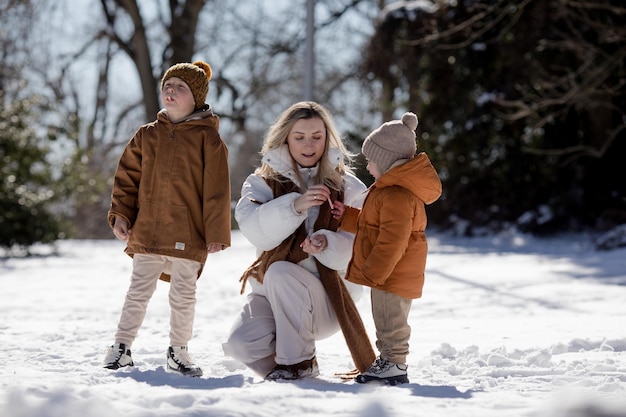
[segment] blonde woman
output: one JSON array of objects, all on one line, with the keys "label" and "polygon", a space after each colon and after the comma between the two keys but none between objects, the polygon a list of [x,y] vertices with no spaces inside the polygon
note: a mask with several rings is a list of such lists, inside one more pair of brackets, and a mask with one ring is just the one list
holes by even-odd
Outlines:
[{"label": "blonde woman", "polygon": [[267,132],[262,150],[262,165],[245,180],[234,215],[242,232],[257,249],[258,258],[241,276],[243,294],[248,283],[250,292],[223,348],[226,355],[233,357],[267,380],[292,380],[319,375],[315,342],[342,330],[357,368],[366,369],[375,357],[360,317],[354,306],[354,300],[363,291],[360,286],[344,283],[343,276],[350,259],[354,234],[338,230],[340,212],[333,206],[336,201],[360,207],[365,196],[366,187],[352,172],[346,162],[350,157],[327,110],[316,102],[299,102],[285,110]]}]

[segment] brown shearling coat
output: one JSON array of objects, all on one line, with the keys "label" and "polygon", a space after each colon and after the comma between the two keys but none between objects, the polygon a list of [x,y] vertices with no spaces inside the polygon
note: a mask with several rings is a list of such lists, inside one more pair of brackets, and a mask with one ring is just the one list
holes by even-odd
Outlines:
[{"label": "brown shearling coat", "polygon": [[348,210],[342,221],[342,229],[351,230],[350,219],[356,219],[356,234],[354,242],[353,255],[347,270],[346,279],[352,282],[395,294],[405,298],[420,298],[422,294],[427,251],[427,242],[425,232],[427,220],[424,204],[431,204],[439,198],[442,192],[441,182],[436,171],[425,153],[420,153],[411,160],[386,172],[371,187],[360,212],[356,218],[353,210]]},{"label": "brown shearling coat", "polygon": [[140,127],[123,152],[116,170],[108,219],[112,228],[116,215],[128,221],[130,235],[125,252],[131,256],[136,253],[152,253],[194,260],[204,264],[207,256],[207,246],[212,243],[222,244],[222,248],[230,247],[231,227],[231,203],[227,148],[219,134],[219,118],[212,113],[209,105],[182,121],[172,124],[165,111],[159,112],[156,120]]}]

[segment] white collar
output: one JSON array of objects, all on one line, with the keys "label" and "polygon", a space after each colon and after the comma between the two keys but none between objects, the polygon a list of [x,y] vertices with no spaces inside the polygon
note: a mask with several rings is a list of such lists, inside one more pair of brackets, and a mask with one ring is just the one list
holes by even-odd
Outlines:
[{"label": "white collar", "polygon": [[[296,183],[297,179],[293,167],[293,160],[291,156],[287,145],[285,143],[278,148],[269,150],[262,158],[262,162],[266,164],[279,173]],[[342,159],[342,153],[336,148],[330,148],[328,152],[328,159],[333,167],[337,167]],[[319,168],[319,164],[317,164],[313,167],[309,168],[299,167],[300,174],[302,178],[309,178],[316,175]]]}]

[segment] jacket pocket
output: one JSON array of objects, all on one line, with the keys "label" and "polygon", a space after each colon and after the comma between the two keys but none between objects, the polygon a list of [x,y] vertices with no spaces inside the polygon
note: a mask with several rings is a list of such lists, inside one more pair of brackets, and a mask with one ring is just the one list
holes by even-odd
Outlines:
[{"label": "jacket pocket", "polygon": [[132,234],[135,239],[148,247],[185,250],[190,248],[191,240],[190,226],[188,209],[184,206],[158,204],[146,202],[142,202],[138,214],[136,222],[132,230]]},{"label": "jacket pocket", "polygon": [[172,245],[173,248],[180,250],[188,249],[188,247],[181,247],[180,243],[188,245],[191,243],[191,239],[189,215],[188,209],[184,206],[168,205],[161,205],[159,212],[160,219],[158,227],[158,239],[167,246]]}]

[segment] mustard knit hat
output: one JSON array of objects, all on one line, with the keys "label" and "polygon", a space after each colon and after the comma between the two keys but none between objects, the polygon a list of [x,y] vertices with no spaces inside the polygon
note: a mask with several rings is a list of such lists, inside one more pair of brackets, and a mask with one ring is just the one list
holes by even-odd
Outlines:
[{"label": "mustard knit hat", "polygon": [[362,147],[362,153],[367,159],[376,163],[383,173],[389,170],[392,165],[397,161],[403,159],[412,159],[416,152],[416,139],[415,130],[418,125],[418,118],[413,112],[405,112],[400,120],[394,120],[385,123],[371,133],[364,141]]},{"label": "mustard knit hat", "polygon": [[209,85],[209,81],[212,75],[212,71],[210,65],[202,61],[196,61],[192,63],[179,63],[172,66],[167,70],[162,79],[161,84],[161,88],[162,90],[167,79],[174,77],[180,78],[182,80],[190,87],[195,101],[195,109],[197,110],[203,107],[208,93]]}]

